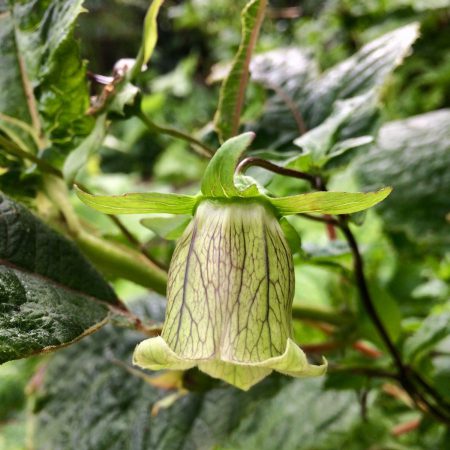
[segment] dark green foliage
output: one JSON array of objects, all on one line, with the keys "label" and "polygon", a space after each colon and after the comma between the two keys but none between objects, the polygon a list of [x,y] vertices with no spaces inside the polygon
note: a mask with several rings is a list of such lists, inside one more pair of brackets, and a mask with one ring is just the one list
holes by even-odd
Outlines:
[{"label": "dark green foliage", "polygon": [[20,358],[68,344],[86,334],[92,332],[104,322],[108,315],[107,304],[117,304],[118,300],[112,290],[85,259],[74,245],[42,223],[22,206],[4,196],[0,196],[0,305],[1,309],[0,324],[0,362]]},{"label": "dark green foliage", "polygon": [[449,205],[448,193],[450,189],[450,138],[449,134],[450,124],[450,110],[446,109],[399,121],[389,122],[381,128],[375,144],[360,161],[358,168],[362,184],[369,189],[388,184],[395,188],[391,198],[380,206],[380,211],[385,220],[385,225],[388,230],[406,232],[411,242],[432,245],[437,250],[441,252],[449,249],[450,242]]}]

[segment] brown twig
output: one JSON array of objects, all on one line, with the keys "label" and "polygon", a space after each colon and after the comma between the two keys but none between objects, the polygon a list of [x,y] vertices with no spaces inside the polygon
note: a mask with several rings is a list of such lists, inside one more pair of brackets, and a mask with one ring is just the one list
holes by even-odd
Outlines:
[{"label": "brown twig", "polygon": [[310,182],[314,187],[322,185],[320,179],[314,175],[283,167],[279,166],[261,158],[255,157],[247,157],[240,162],[236,168],[236,173],[244,172],[248,168],[252,166],[262,167],[263,168],[283,176],[286,176],[304,180]]}]

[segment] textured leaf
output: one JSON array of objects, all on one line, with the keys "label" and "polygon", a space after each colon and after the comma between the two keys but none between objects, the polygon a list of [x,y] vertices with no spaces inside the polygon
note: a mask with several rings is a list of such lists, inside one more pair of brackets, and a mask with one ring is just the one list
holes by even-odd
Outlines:
[{"label": "textured leaf", "polygon": [[78,46],[73,36],[74,21],[82,9],[82,0],[60,0],[27,2],[11,0],[0,17],[0,64],[2,69],[0,76],[0,98],[1,112],[31,124],[38,135],[42,130],[53,143],[57,152],[63,156],[77,144],[79,139],[88,134],[93,124],[93,119],[85,115],[89,102],[85,68],[80,58]]},{"label": "textured leaf", "polygon": [[[130,361],[133,348],[142,337],[126,330],[115,330],[107,327],[75,346],[58,353],[49,364],[37,401],[35,436],[35,450],[77,449],[140,450],[170,450],[175,448],[186,450],[204,450],[214,448],[273,449],[294,450],[300,448],[307,450],[316,449],[319,442],[325,442],[332,432],[345,432],[359,416],[359,407],[352,393],[330,391],[322,392],[320,380],[290,380],[272,376],[246,393],[203,377],[196,371],[187,372],[183,381],[192,390],[156,415],[150,414],[158,400],[174,394],[175,390],[165,390],[150,384],[152,378],[142,379],[139,374],[131,373]],[[155,374],[151,375],[156,385]]]},{"label": "textured leaf", "polygon": [[288,197],[274,198],[270,199],[271,204],[275,207],[281,215],[288,215],[309,212],[328,214],[349,214],[367,209],[375,205],[385,199],[391,192],[391,188],[385,188],[376,192],[362,193],[330,192],[318,192],[296,195]]},{"label": "textured leaf", "polygon": [[367,92],[373,88],[382,86],[388,76],[402,61],[409,52],[413,43],[418,38],[418,23],[413,23],[388,33],[363,46],[356,54],[327,71],[312,85],[304,105],[305,111],[308,111],[308,126],[312,128],[322,123],[324,119],[330,115],[336,100],[351,98]]},{"label": "textured leaf", "polygon": [[[319,76],[319,71],[316,63],[306,51],[298,48],[288,47],[274,50],[257,55],[252,60],[250,67],[252,80],[266,87],[272,94],[267,101],[262,119],[261,129],[271,136],[272,147],[276,148],[286,141],[291,142],[298,136],[307,132],[307,125],[304,115],[306,110],[301,106],[311,82]],[[282,136],[279,131],[283,130]]]},{"label": "textured leaf", "polygon": [[142,42],[135,64],[133,68],[131,78],[137,75],[142,70],[142,66],[146,64],[152,56],[158,37],[156,20],[161,6],[164,0],[153,0],[147,12],[144,23]]},{"label": "textured leaf", "polygon": [[147,213],[187,214],[192,214],[194,208],[197,201],[196,197],[178,194],[150,193],[135,193],[125,194],[118,196],[113,196],[91,195],[77,188],[76,192],[81,201],[87,205],[101,212],[108,214],[124,214]]},{"label": "textured leaf", "polygon": [[241,14],[242,28],[242,34],[241,43],[234,59],[230,72],[222,84],[221,88],[218,108],[215,118],[215,125],[219,133],[220,138],[224,141],[237,134],[239,130],[240,118],[245,97],[245,91],[249,76],[249,66],[252,54],[264,16],[267,0],[251,0],[246,5]]},{"label": "textured leaf", "polygon": [[234,178],[236,166],[241,155],[250,144],[254,138],[254,133],[249,132],[229,139],[218,149],[208,165],[202,179],[201,190],[204,195],[210,197],[223,197],[227,198],[238,197],[249,195],[258,195],[259,192],[256,186],[250,186],[245,190],[240,190],[236,187]]},{"label": "textured leaf", "polygon": [[382,127],[375,144],[365,156],[361,158],[358,168],[361,183],[366,187],[372,189],[387,183],[395,188],[393,194],[380,208],[387,230],[406,232],[413,242],[434,245],[436,249],[441,251],[450,246],[450,226],[448,221],[450,206],[448,194],[450,190],[450,109],[445,109],[386,124]]},{"label": "textured leaf", "polygon": [[[291,143],[295,137],[322,124],[335,110],[337,101],[349,99],[371,92],[376,96],[390,73],[397,67],[410,50],[412,44],[419,34],[417,24],[411,24],[386,34],[362,47],[356,54],[317,77],[317,67],[306,54],[299,51],[297,58],[298,68],[286,61],[276,64],[271,62],[281,61],[287,49],[281,49],[257,56],[258,66],[267,67],[266,73],[261,70],[256,70],[254,80],[269,85],[274,92],[267,104],[265,112],[258,122],[258,134],[261,138],[261,145],[271,142],[271,148],[278,148]],[[376,111],[375,102],[360,109],[339,126],[339,131],[334,137],[335,142],[367,134],[373,129]]]},{"label": "textured leaf", "polygon": [[335,103],[333,110],[329,117],[321,124],[298,138],[293,143],[302,149],[302,154],[298,157],[288,161],[289,166],[294,166],[299,157],[303,159],[305,155],[309,155],[310,165],[315,168],[319,168],[323,166],[332,158],[343,153],[347,150],[355,147],[359,145],[365,145],[373,139],[369,136],[347,139],[340,144],[336,144],[336,137],[341,129],[348,121],[351,118],[358,114],[362,115],[367,111],[374,108],[374,95],[372,91],[367,94],[355,97],[345,100],[340,100]]},{"label": "textured leaf", "polygon": [[22,206],[1,195],[0,204],[0,362],[25,357],[35,353],[48,351],[66,345],[99,328],[108,318],[108,305],[121,305],[110,287],[84,258],[73,244],[43,224]]}]

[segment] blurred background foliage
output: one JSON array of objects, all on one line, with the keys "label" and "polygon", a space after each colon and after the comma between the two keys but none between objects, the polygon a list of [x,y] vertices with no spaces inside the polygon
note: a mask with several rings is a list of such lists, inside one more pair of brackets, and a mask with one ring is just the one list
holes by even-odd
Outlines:
[{"label": "blurred background foliage", "polygon": [[[330,187],[341,190],[398,184],[398,195],[361,219],[362,227],[355,232],[364,254],[366,272],[380,314],[392,339],[401,347],[408,362],[430,378],[439,394],[450,400],[450,236],[448,224],[450,177],[450,110],[429,117],[405,119],[450,107],[450,3],[446,0],[272,0],[257,45],[257,53],[287,46],[303,48],[323,72],[351,55],[369,41],[414,20],[420,22],[420,36],[409,55],[382,87],[380,112],[376,124],[382,127],[377,142],[329,173]],[[0,367],[0,450],[20,450],[28,444],[25,436],[36,436],[37,449],[127,449],[218,448],[223,449],[409,449],[450,449],[450,434],[446,428],[411,408],[410,401],[394,383],[356,371],[331,371],[324,381],[290,381],[274,375],[247,396],[195,373],[186,378],[193,391],[152,419],[151,430],[147,422],[152,404],[165,395],[155,391],[147,398],[148,384],[124,370],[137,337],[128,331],[107,329],[52,357],[45,382],[40,374],[49,357],[7,363]],[[209,79],[216,64],[231,61],[240,41],[239,15],[244,3],[227,0],[166,0],[158,20],[159,41],[147,71],[139,75],[143,111],[156,122],[189,131],[215,147],[218,143],[210,124],[217,107],[220,86]],[[350,367],[389,368],[389,358],[351,283],[351,253],[343,241],[331,239],[324,225],[296,217],[291,221],[302,236],[303,253],[296,256],[296,306],[311,307],[312,318],[295,322],[295,338],[315,357],[331,342],[330,363]],[[77,179],[95,192],[116,193],[144,190],[195,192],[207,161],[193,154],[185,142],[148,130],[137,118],[114,121],[99,152],[93,155]],[[110,75],[117,60],[135,55],[140,43],[143,18],[149,3],[144,0],[87,0],[84,5],[88,12],[80,16],[75,32],[91,73]],[[123,217],[123,222],[162,265],[168,267],[173,246],[140,225],[138,216]],[[22,168],[2,172],[1,189],[28,203],[37,188],[33,174],[17,185]],[[258,123],[270,94],[257,83],[249,84],[243,123]],[[144,288],[126,281],[110,278],[119,296],[138,309],[154,301]],[[74,201],[78,214],[113,240],[125,241],[110,220]],[[306,190],[305,183],[275,176],[270,188],[279,195]],[[164,424],[174,425],[173,432],[164,431]],[[25,389],[31,397],[26,408]],[[98,86],[91,85],[92,94],[98,93]],[[98,380],[88,388],[87,380]],[[25,420],[34,411],[33,420]]]}]

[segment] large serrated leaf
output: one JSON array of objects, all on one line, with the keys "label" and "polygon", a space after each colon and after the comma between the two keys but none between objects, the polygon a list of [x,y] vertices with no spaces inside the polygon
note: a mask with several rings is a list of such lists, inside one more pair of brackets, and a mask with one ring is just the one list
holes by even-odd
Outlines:
[{"label": "large serrated leaf", "polygon": [[110,287],[86,260],[72,243],[49,228],[22,206],[0,194],[0,363],[47,351],[66,345],[96,330],[107,320],[109,313],[108,305],[119,306],[120,302]]},{"label": "large serrated leaf", "polygon": [[401,62],[409,52],[413,43],[418,38],[418,23],[413,23],[385,34],[364,46],[354,55],[327,71],[312,85],[305,102],[304,107],[308,114],[308,123],[310,128],[317,126],[331,113],[335,100],[346,99],[360,95],[372,89],[383,85],[387,77]]},{"label": "large serrated leaf", "polygon": [[[272,148],[281,148],[292,143],[294,138],[322,124],[332,113],[337,101],[350,99],[371,92],[377,94],[387,78],[409,52],[412,44],[418,35],[418,24],[410,24],[386,34],[364,46],[354,55],[333,67],[318,77],[316,65],[307,55],[300,50],[297,59],[299,67],[294,71],[289,63],[270,64],[270,61],[281,58],[286,49],[282,49],[258,55],[258,67],[268,67],[266,71],[255,68],[254,80],[269,86],[274,93],[269,99],[265,111],[258,124],[262,141],[266,148],[269,142]],[[333,144],[343,140],[364,135],[372,130],[377,109],[374,101],[370,108],[362,108],[340,125],[339,133],[335,137]]]},{"label": "large serrated leaf", "polygon": [[80,56],[78,45],[74,38],[73,33],[75,19],[82,11],[82,0],[59,0],[27,2],[11,0],[4,7],[0,19],[0,65],[2,69],[0,73],[0,98],[1,112],[32,125],[35,131],[41,138],[41,150],[48,144],[42,137],[44,133],[52,142],[61,160],[77,144],[79,139],[88,134],[93,124],[93,119],[85,115],[89,102],[85,68]]},{"label": "large serrated leaf", "polygon": [[413,242],[434,245],[434,248],[442,250],[450,247],[450,226],[449,222],[450,204],[449,198],[450,186],[450,109],[445,109],[386,124],[382,127],[375,144],[361,159],[358,166],[358,171],[361,182],[367,188],[373,189],[387,183],[395,187],[391,197],[381,205],[379,210],[385,221],[385,226],[388,230],[406,232]]}]

